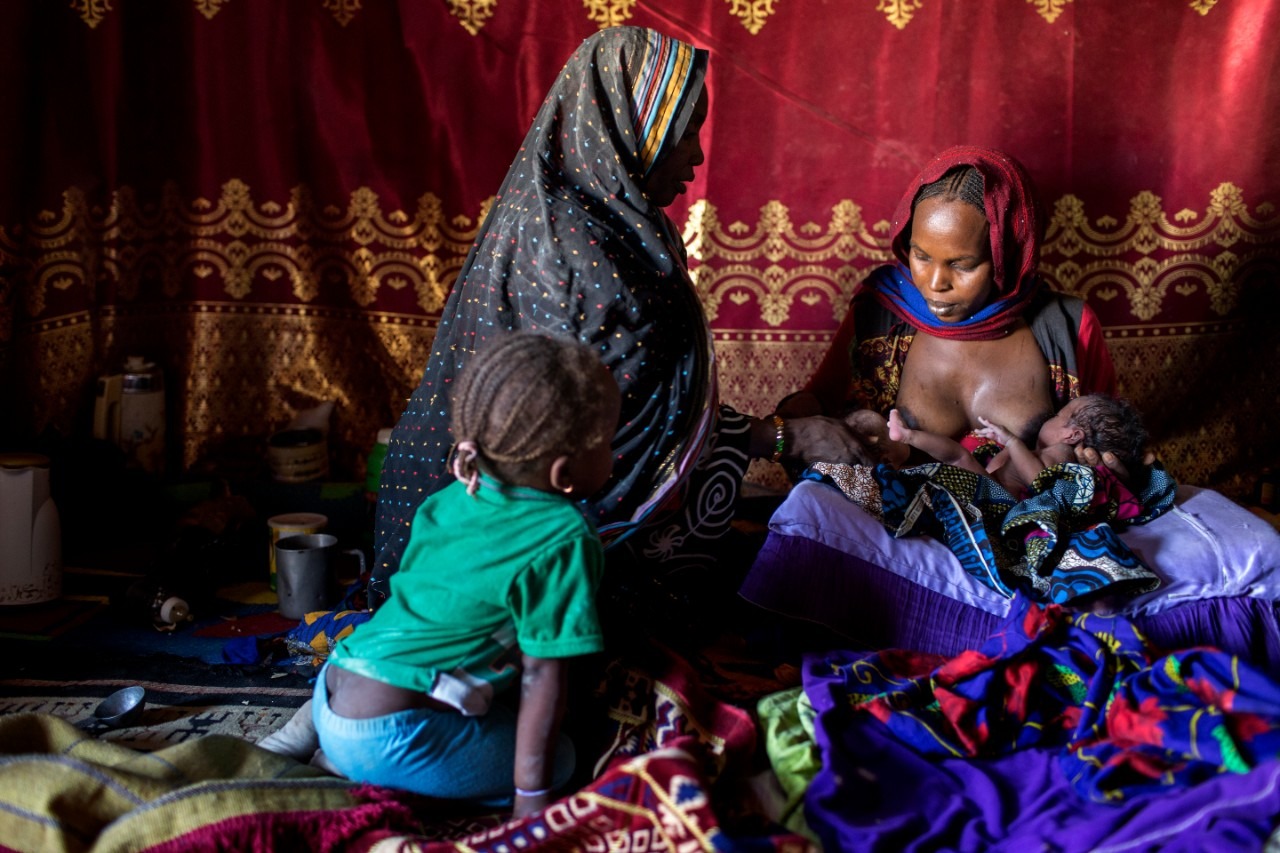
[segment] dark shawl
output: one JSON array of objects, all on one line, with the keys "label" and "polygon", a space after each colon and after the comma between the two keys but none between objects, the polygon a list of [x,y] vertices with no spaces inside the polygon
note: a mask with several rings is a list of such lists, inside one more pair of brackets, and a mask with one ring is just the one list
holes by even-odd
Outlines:
[{"label": "dark shawl", "polygon": [[593,345],[622,389],[622,416],[614,442],[614,476],[584,509],[606,538],[628,533],[653,505],[667,497],[701,451],[716,406],[710,337],[701,305],[687,273],[683,244],[668,217],[645,195],[645,176],[682,135],[703,87],[707,53],[649,30],[617,26],[592,35],[572,55],[552,86],[511,166],[446,303],[424,375],[391,438],[380,484],[374,579],[386,578],[397,569],[415,510],[424,499],[450,482],[446,464],[451,446],[448,390],[475,352],[512,330],[536,330]]}]

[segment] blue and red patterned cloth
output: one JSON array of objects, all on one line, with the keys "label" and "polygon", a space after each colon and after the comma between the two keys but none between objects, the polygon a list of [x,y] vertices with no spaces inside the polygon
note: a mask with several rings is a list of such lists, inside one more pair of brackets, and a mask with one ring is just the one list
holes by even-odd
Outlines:
[{"label": "blue and red patterned cloth", "polygon": [[1071,612],[1055,605],[1042,607],[1018,595],[1009,619],[981,648],[950,658],[893,651],[861,655],[838,654],[809,660],[807,686],[820,683],[885,724],[896,737],[922,755],[940,758],[988,758],[1031,747],[1058,748],[1062,772],[1083,799],[1114,803],[1145,793],[1193,785],[1225,774],[1245,773],[1280,754],[1280,685],[1240,658],[1206,647],[1164,653],[1149,646],[1128,619]]},{"label": "blue and red patterned cloth", "polygon": [[882,520],[895,537],[924,532],[947,544],[968,574],[1007,597],[1020,588],[1037,601],[1070,604],[1150,591],[1159,586],[1160,580],[1121,540],[1117,532],[1125,526],[1153,520],[1173,506],[1177,483],[1158,466],[1152,466],[1138,492],[1129,490],[1108,468],[1066,463],[1043,470],[1030,488],[1030,495],[1021,500],[987,477],[940,462],[898,470],[880,464],[873,473],[881,491]]}]

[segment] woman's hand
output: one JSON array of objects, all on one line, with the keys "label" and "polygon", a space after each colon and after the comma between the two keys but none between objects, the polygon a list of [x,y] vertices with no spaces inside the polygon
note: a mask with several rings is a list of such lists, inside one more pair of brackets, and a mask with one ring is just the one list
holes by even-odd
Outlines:
[{"label": "woman's hand", "polygon": [[[1077,445],[1075,449],[1076,461],[1092,468],[1102,464],[1108,468],[1127,486],[1132,488],[1134,484],[1131,478],[1135,472],[1131,472],[1128,467],[1111,451],[1100,453],[1094,448]],[[1149,467],[1157,460],[1154,452],[1148,450],[1143,457],[1142,463],[1143,467]]]}]

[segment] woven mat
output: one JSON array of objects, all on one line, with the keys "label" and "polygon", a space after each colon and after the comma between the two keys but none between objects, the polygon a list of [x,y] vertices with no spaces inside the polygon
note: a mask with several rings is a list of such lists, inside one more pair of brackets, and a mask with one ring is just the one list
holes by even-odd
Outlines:
[{"label": "woven mat", "polygon": [[[148,751],[210,733],[222,733],[256,741],[284,725],[297,707],[310,698],[312,673],[257,666],[215,665],[188,658],[161,654],[134,657],[110,655],[104,659],[82,654],[68,657],[63,649],[47,644],[15,644],[18,648],[0,678],[0,715],[30,712],[50,713],[95,733],[99,738]],[[91,725],[97,705],[114,691],[136,684],[146,689],[146,707],[134,726],[106,731]]]},{"label": "woven mat", "polygon": [[[147,692],[145,709],[134,725],[117,729],[106,729],[94,725],[94,711],[103,698],[95,693],[90,695],[34,696],[0,699],[0,715],[32,712],[49,714],[71,722],[102,740],[144,751],[152,751],[208,734],[229,734],[255,743],[284,725],[295,711],[295,707],[275,707],[264,705],[256,699],[244,699],[236,704],[189,703],[171,704],[164,700],[172,694],[171,685],[141,682]],[[86,685],[83,694],[98,687],[118,689],[130,685],[118,682]],[[311,691],[289,691],[289,698],[304,701]],[[40,683],[34,682],[27,687],[33,693],[44,692]],[[10,681],[4,686],[16,684]]]}]

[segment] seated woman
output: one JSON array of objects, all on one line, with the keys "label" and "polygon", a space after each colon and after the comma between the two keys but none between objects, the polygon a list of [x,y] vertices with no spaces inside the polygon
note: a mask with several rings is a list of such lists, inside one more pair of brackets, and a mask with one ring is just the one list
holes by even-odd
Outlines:
[{"label": "seated woman", "polygon": [[819,416],[789,420],[750,417],[718,404],[714,351],[705,315],[689,275],[682,240],[663,210],[681,194],[704,159],[699,132],[707,116],[706,51],[639,27],[607,28],[585,40],[558,75],[519,150],[451,290],[421,381],[388,441],[375,524],[374,597],[389,594],[388,580],[398,569],[414,513],[424,500],[448,483],[450,388],[482,343],[516,330],[533,330],[590,344],[622,390],[622,417],[614,441],[614,475],[583,507],[609,549],[605,585],[619,602],[634,602],[639,596],[615,589],[639,574],[666,579],[681,572],[667,587],[685,589],[697,584],[715,558],[732,519],[743,474],[751,458],[858,460],[861,446],[840,421]]},{"label": "seated woman", "polygon": [[[983,418],[1004,425],[1027,444],[1035,444],[1040,424],[1075,398],[1088,393],[1115,394],[1115,372],[1096,316],[1080,299],[1051,291],[1036,273],[1044,220],[1024,168],[1004,153],[961,146],[944,151],[924,168],[901,199],[891,224],[891,247],[897,263],[874,270],[855,292],[850,309],[818,371],[803,390],[782,403],[780,414],[843,414],[865,408],[885,416],[895,407],[906,427],[943,435],[973,448],[982,442]],[[772,519],[770,538],[740,591],[747,600],[778,612],[818,622],[872,647],[897,647],[950,654],[978,646],[1008,608],[1007,599],[971,580],[947,547],[931,540],[892,538],[878,521],[851,504],[838,489],[802,481]],[[1178,595],[1204,595],[1213,584],[1215,597],[1280,592],[1265,549],[1275,532],[1233,521],[1233,538],[1251,543],[1245,553],[1222,541],[1205,542],[1203,521],[1230,512],[1230,501],[1183,486],[1176,497],[1189,511],[1170,513],[1121,537],[1162,578],[1167,595],[1147,602],[1153,611],[1177,603]],[[1280,639],[1269,601],[1241,602],[1249,626],[1236,639],[1238,648],[1252,644],[1280,653]],[[1156,557],[1169,554],[1169,536],[1179,536],[1176,546],[1215,556],[1202,572],[1178,563],[1187,580],[1170,577]],[[1226,624],[1225,612],[1190,615],[1161,637],[1176,642],[1194,636],[1209,640],[1209,626]],[[1227,549],[1239,567],[1239,580],[1218,581]],[[1103,453],[1101,462],[1121,473],[1125,467],[1113,453]],[[1099,462],[1095,448],[1076,454],[1088,464]]]},{"label": "seated woman", "polygon": [[[714,352],[705,314],[688,273],[684,245],[663,209],[684,192],[704,158],[699,132],[708,112],[706,52],[648,29],[615,26],[585,39],[557,76],[512,164],[446,302],[423,376],[390,438],[379,488],[370,606],[375,608],[391,594],[418,506],[450,482],[452,388],[483,345],[516,331],[534,331],[587,343],[611,372],[623,395],[618,430],[612,441],[613,474],[581,507],[607,547],[601,621],[606,632],[689,627],[709,614],[697,611],[697,587],[719,587],[713,569],[734,514],[737,496],[749,459],[867,461],[860,442],[840,420],[821,416],[790,419],[749,417],[718,404]],[[308,704],[284,729],[260,745],[305,760],[318,748]],[[531,437],[547,428],[540,421],[522,425]]]},{"label": "seated woman", "polygon": [[897,207],[891,226],[891,248],[899,263],[877,268],[855,292],[850,308],[819,369],[803,391],[785,401],[780,413],[841,415],[852,409],[871,409],[885,416],[896,407],[908,427],[942,435],[976,446],[984,417],[1004,425],[1032,445],[1041,422],[1074,398],[1086,393],[1115,393],[1115,372],[1096,316],[1081,299],[1051,291],[1036,272],[1044,221],[1029,178],[1020,164],[1005,154],[983,148],[955,147],[940,154],[922,170]]}]

